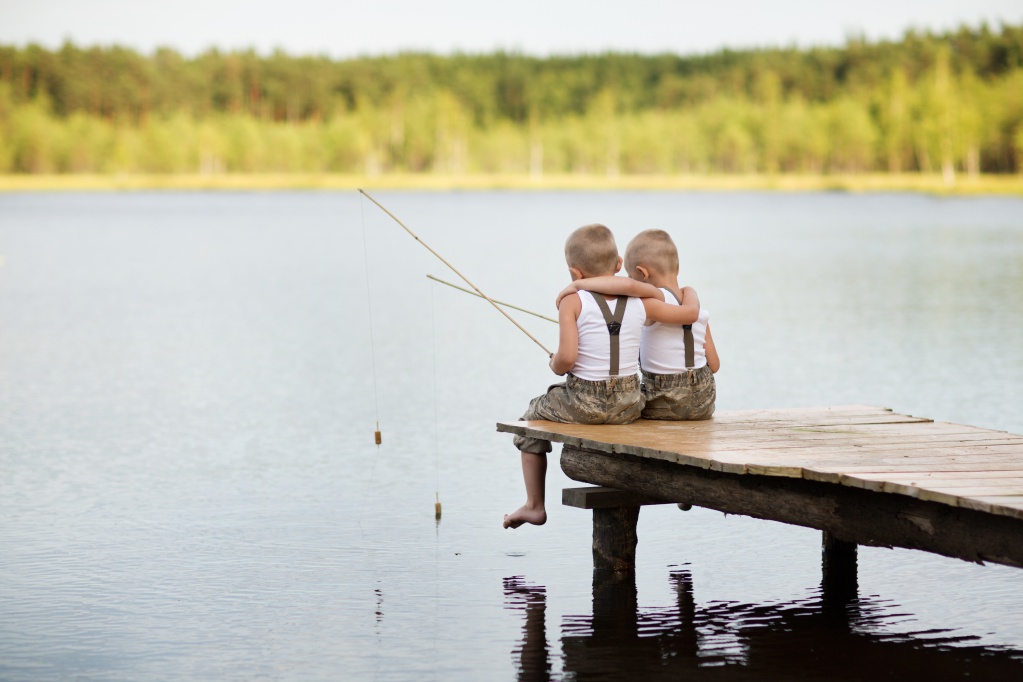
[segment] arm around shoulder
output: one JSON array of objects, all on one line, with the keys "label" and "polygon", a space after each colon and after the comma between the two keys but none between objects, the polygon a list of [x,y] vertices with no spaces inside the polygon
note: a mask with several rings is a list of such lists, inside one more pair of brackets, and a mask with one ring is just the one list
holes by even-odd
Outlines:
[{"label": "arm around shoulder", "polygon": [[699,301],[694,290],[690,287],[685,287],[682,291],[682,302],[678,305],[671,305],[662,301],[650,299],[643,300],[648,320],[665,324],[674,325],[692,324],[698,319],[700,310]]},{"label": "arm around shoulder", "polygon": [[700,306],[698,297],[693,287],[682,287],[682,299],[679,305],[671,305],[662,301],[655,301],[648,299],[644,299],[648,320],[665,324],[678,325],[695,323],[699,316]]},{"label": "arm around shoulder", "polygon": [[658,288],[650,284],[635,280],[628,277],[608,275],[574,280],[559,296],[559,300],[569,293],[580,291],[589,291],[611,296],[618,296],[623,295],[638,298],[655,298],[662,301],[664,294]]}]

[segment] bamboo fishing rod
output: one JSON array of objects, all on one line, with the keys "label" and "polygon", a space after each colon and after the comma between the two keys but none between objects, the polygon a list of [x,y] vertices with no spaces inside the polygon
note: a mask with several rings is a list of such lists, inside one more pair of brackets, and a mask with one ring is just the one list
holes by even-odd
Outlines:
[{"label": "bamboo fishing rod", "polygon": [[[493,303],[525,313],[556,324],[560,322],[558,320],[500,300],[492,299]],[[471,295],[482,298],[480,295],[470,290],[429,274],[425,276],[434,281]]]},{"label": "bamboo fishing rod", "polygon": [[487,301],[497,310],[542,349],[549,357],[554,354],[547,348],[527,330],[506,312],[493,300],[485,294],[456,268],[437,252],[427,244],[391,212],[365,191],[359,187],[358,191],[371,201],[402,227],[405,231],[456,274],[482,298]]}]

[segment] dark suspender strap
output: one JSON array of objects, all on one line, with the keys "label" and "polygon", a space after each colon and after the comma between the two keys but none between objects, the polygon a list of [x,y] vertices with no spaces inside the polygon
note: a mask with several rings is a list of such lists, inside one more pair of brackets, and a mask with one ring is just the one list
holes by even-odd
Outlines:
[{"label": "dark suspender strap", "polygon": [[[683,336],[684,346],[685,364],[687,369],[693,369],[695,365],[695,347],[691,324],[683,325]],[[681,306],[681,301],[677,295],[670,289],[667,290]]]},{"label": "dark suspender strap", "polygon": [[692,324],[684,325],[683,326],[685,353],[685,361],[687,369],[693,369],[695,365],[695,358],[694,339],[692,329]]},{"label": "dark suspender strap", "polygon": [[620,349],[619,344],[619,335],[626,308],[628,297],[622,296],[617,297],[615,312],[612,314],[605,298],[598,293],[590,292],[597,304],[604,318],[609,333],[610,345],[610,362],[609,375],[617,376],[619,372]]}]

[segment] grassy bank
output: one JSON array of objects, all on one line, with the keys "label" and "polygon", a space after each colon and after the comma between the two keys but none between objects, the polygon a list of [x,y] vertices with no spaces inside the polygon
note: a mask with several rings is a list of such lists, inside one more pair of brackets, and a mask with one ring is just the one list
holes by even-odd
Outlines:
[{"label": "grassy bank", "polygon": [[71,174],[0,174],[0,192],[40,191],[218,190],[278,190],[282,189],[345,190],[359,187],[418,190],[478,190],[495,189],[538,190],[655,190],[710,191],[773,190],[784,191],[916,192],[949,195],[972,195],[991,194],[1023,196],[1023,175],[957,176],[951,186],[938,174],[765,175],[623,175],[617,176],[569,174],[534,177],[527,175],[490,175],[390,174],[373,176],[337,174],[296,174],[133,174],[129,175]]}]

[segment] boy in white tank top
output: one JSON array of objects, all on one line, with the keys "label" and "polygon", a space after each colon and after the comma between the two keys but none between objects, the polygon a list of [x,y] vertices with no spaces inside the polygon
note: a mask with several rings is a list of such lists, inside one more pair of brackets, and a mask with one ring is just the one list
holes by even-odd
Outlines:
[{"label": "boy in white tank top", "polygon": [[[701,420],[711,418],[715,408],[716,388],[713,374],[718,371],[720,363],[709,327],[709,312],[701,308],[695,321],[680,327],[648,318],[642,330],[640,357],[643,380],[642,389],[645,401],[642,417],[646,419],[673,420]],[[695,292],[689,287],[682,288],[678,283],[679,262],[677,249],[669,234],[661,230],[647,230],[637,235],[626,247],[625,267],[632,280],[657,287],[669,305],[689,304],[695,297]],[[574,282],[569,289],[631,295],[634,290],[624,277],[602,278]]]},{"label": "boy in white tank top", "polygon": [[[644,403],[639,376],[639,348],[644,322],[652,317],[677,324],[695,320],[699,305],[679,306],[668,305],[656,297],[664,295],[653,286],[633,282],[632,294],[622,296],[567,292],[559,296],[559,344],[548,365],[556,375],[567,375],[566,381],[549,387],[546,393],[533,399],[521,419],[590,424],[626,424],[640,418]],[[626,280],[612,277],[623,266],[611,231],[603,225],[589,225],[573,231],[566,242],[565,255],[572,279],[594,278]],[[525,505],[504,517],[504,528],[516,528],[524,523],[540,525],[546,522],[545,495],[546,454],[552,450],[550,441],[516,435],[514,442],[520,453],[527,498]]]}]

